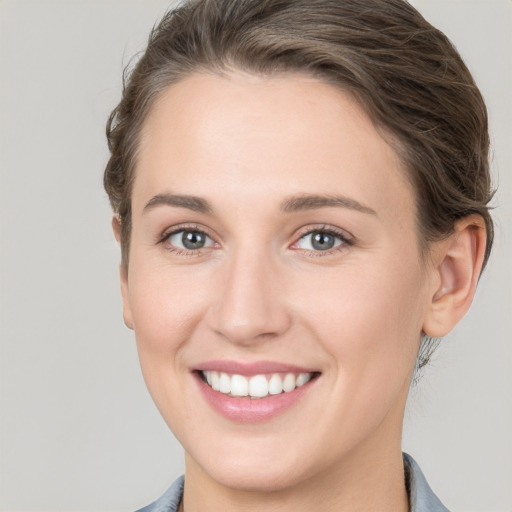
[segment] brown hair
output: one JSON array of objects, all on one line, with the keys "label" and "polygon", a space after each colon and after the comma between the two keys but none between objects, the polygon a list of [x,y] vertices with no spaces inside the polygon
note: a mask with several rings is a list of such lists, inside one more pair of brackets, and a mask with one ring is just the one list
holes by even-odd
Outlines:
[{"label": "brown hair", "polygon": [[114,210],[120,219],[123,263],[128,263],[131,222],[131,192],[136,165],[138,140],[142,125],[156,97],[170,85],[197,71],[223,72],[235,69],[266,75],[290,71],[310,74],[352,93],[383,133],[388,135],[404,164],[416,193],[420,242],[423,246],[452,232],[456,220],[473,213],[483,216],[487,231],[486,262],[493,242],[493,225],[488,205],[492,195],[488,158],[489,142],[486,107],[481,95],[461,57],[445,35],[430,24],[404,0],[188,0],[176,9],[167,13],[151,33],[147,49],[131,71],[125,71],[122,100],[109,117],[107,135],[111,156],[105,170],[104,184]]}]

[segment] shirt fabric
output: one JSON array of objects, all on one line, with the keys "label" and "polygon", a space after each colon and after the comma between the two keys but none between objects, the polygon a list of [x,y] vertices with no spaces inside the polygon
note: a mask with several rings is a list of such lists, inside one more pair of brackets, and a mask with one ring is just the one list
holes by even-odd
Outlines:
[{"label": "shirt fabric", "polygon": [[[403,453],[404,462],[406,486],[409,496],[410,508],[410,512],[449,512],[448,510],[434,494],[426,480],[419,466],[410,455]],[[147,506],[136,512],[177,512],[183,495],[184,483],[184,477],[180,476],[172,485],[159,499]]]}]

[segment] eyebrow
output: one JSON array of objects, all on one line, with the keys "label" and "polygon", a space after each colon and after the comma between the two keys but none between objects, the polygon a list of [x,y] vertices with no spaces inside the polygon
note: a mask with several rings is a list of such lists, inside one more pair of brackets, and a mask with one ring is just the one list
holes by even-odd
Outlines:
[{"label": "eyebrow", "polygon": [[339,207],[346,208],[360,212],[377,216],[377,212],[371,208],[351,198],[335,195],[318,195],[302,194],[302,195],[289,198],[284,201],[281,206],[281,210],[286,213],[330,207]]},{"label": "eyebrow", "polygon": [[[360,212],[377,216],[376,211],[369,207],[351,198],[335,195],[322,195],[302,194],[284,200],[281,205],[281,210],[286,213],[290,213],[329,207],[339,207],[351,209]],[[197,212],[207,214],[213,213],[213,208],[207,200],[196,196],[171,194],[158,194],[150,199],[143,209],[143,213],[151,210],[159,206],[168,206],[185,208]]]},{"label": "eyebrow", "polygon": [[213,209],[208,201],[199,197],[187,195],[165,194],[158,194],[151,198],[145,206],[144,205],[143,214],[159,206],[168,206],[185,208],[200,213],[209,214],[213,212]]}]

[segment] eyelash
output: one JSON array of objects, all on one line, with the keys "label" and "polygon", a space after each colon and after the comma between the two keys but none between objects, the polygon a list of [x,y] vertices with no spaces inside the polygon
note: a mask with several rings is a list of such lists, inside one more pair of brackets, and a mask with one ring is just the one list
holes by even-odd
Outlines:
[{"label": "eyelash", "polygon": [[173,246],[169,243],[167,243],[172,236],[182,232],[187,232],[199,233],[213,240],[213,239],[203,227],[196,225],[180,225],[169,231],[165,231],[159,238],[158,243],[163,245],[168,252],[181,256],[191,257],[195,256],[199,256],[203,254],[201,248],[196,250],[184,249]]},{"label": "eyelash", "polygon": [[[292,245],[296,245],[301,240],[307,236],[319,233],[337,238],[342,242],[340,244],[330,249],[322,251],[320,250],[302,250],[302,255],[309,257],[324,257],[332,255],[345,250],[349,247],[354,245],[354,239],[345,232],[330,226],[323,225],[315,227],[308,227],[298,234],[296,240]],[[293,249],[297,251],[301,249]]]},{"label": "eyelash", "polygon": [[[332,236],[340,240],[340,244],[330,249],[322,251],[321,250],[291,249],[294,250],[301,250],[304,255],[310,257],[321,257],[328,256],[347,249],[349,247],[354,245],[354,239],[346,233],[331,226],[322,225],[317,227],[308,227],[298,234],[295,241],[290,247],[296,245],[301,240],[307,236],[316,233]],[[171,253],[181,256],[189,257],[202,255],[207,248],[191,249],[182,249],[171,245],[168,241],[172,236],[185,231],[202,234],[212,240],[216,244],[215,240],[203,227],[196,225],[182,225],[176,227],[169,231],[165,231],[159,238],[158,243],[164,245],[165,249]]]}]

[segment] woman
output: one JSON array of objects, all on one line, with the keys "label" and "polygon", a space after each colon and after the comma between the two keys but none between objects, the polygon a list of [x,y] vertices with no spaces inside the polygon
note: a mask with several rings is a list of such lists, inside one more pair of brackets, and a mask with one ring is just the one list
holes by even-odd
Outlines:
[{"label": "woman", "polygon": [[186,474],[146,510],[319,510],[444,511],[413,459],[401,452],[401,430],[408,391],[415,369],[427,363],[435,339],[448,334],[468,309],[492,245],[493,229],[487,205],[492,195],[488,169],[487,115],[483,100],[463,62],[448,40],[403,0],[247,0],[191,0],[166,16],[152,34],[146,51],[128,77],[121,102],[111,115],[107,130],[111,157],[105,173],[105,185],[115,213],[113,227],[122,250],[121,278],[125,323],[135,331],[143,374],[156,405],[185,450]]}]

